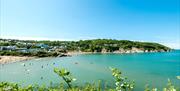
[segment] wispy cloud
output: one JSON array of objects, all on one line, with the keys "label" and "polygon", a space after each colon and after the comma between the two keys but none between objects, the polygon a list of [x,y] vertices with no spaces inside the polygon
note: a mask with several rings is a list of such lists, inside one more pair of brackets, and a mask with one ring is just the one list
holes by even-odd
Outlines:
[{"label": "wispy cloud", "polygon": [[180,49],[180,42],[176,43],[160,43],[171,48],[178,49]]},{"label": "wispy cloud", "polygon": [[179,35],[173,37],[165,36],[156,36],[157,40],[160,40],[157,42],[167,46],[171,48],[178,49],[180,49],[180,42]]}]

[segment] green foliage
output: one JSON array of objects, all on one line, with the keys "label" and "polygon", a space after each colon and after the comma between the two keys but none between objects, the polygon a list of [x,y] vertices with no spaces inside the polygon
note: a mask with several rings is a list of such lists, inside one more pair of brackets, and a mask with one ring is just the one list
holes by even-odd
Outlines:
[{"label": "green foliage", "polygon": [[0,84],[0,91],[32,91],[33,89],[32,85],[26,86],[28,87],[22,87],[24,88],[21,87],[16,83],[2,82]]},{"label": "green foliage", "polygon": [[62,78],[67,84],[69,88],[73,87],[71,86],[71,82],[77,80],[71,76],[70,72],[63,68],[63,69],[54,68],[54,72],[57,74],[58,74],[59,77],[63,77]]},{"label": "green foliage", "polygon": [[167,86],[162,90],[165,91],[177,91],[177,90],[170,80],[169,78],[168,81]]},{"label": "green foliage", "polygon": [[157,88],[153,88],[151,89],[148,84],[147,86],[146,84],[145,89],[144,91],[157,91]]},{"label": "green foliage", "polygon": [[[163,88],[163,91],[179,91],[180,89],[174,86],[169,78],[168,81],[167,86]],[[143,91],[158,91],[158,89],[156,88],[152,88],[152,89],[148,86],[150,85],[146,85],[145,90]]]},{"label": "green foliage", "polygon": [[22,52],[10,51],[0,51],[0,55],[3,56],[5,55],[10,56],[30,56],[34,54],[30,53],[26,53]]},{"label": "green foliage", "polygon": [[103,48],[107,49],[107,50],[112,52],[113,51],[119,50],[119,48],[122,48],[126,50],[126,49],[129,50],[133,47],[140,48],[144,50],[158,50],[158,51],[162,50],[166,51],[171,49],[167,47],[157,43],[142,42],[138,42],[125,40],[120,40],[104,39],[96,39],[94,40],[87,40],[81,41],[83,40],[76,42],[76,44],[79,48],[80,46],[81,51],[87,51],[87,50],[92,52],[97,51],[97,52],[101,52]]},{"label": "green foliage", "polygon": [[24,52],[10,51],[0,51],[0,55],[3,56],[29,56],[42,57],[57,57],[59,55],[61,55],[56,52],[48,52],[40,51],[32,53],[30,52]]},{"label": "green foliage", "polygon": [[176,76],[178,77],[176,78],[180,80],[180,76]]},{"label": "green foliage", "polygon": [[119,91],[132,91],[133,90],[135,85],[134,86],[134,82],[128,81],[127,78],[123,77],[122,74],[118,69],[114,68],[110,68],[112,72],[112,74],[115,80],[116,90]]}]

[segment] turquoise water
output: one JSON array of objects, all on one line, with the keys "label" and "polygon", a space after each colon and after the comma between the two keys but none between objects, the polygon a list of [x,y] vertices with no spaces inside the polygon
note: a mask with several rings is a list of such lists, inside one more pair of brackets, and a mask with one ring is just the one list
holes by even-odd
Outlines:
[{"label": "turquoise water", "polygon": [[[164,53],[150,53],[128,54],[90,54],[78,55],[70,57],[52,58],[48,58],[34,59],[29,61],[25,61],[7,64],[3,65],[1,63],[0,70],[0,81],[4,81],[17,82],[24,85],[31,84],[49,85],[52,80],[53,84],[57,84],[63,81],[53,72],[53,68],[56,67],[62,68],[66,68],[71,71],[73,75],[77,80],[74,84],[82,85],[86,82],[97,82],[97,80],[101,80],[104,82],[108,82],[108,85],[112,85],[114,84],[109,67],[115,67],[121,70],[123,74],[131,80],[134,80],[136,84],[136,90],[139,91],[143,90],[146,84],[148,84],[151,86],[159,88],[164,87],[167,83],[167,78],[171,79],[173,83],[180,86],[180,81],[176,79],[176,76],[180,75],[180,50]],[[25,66],[22,66],[24,62]]]}]

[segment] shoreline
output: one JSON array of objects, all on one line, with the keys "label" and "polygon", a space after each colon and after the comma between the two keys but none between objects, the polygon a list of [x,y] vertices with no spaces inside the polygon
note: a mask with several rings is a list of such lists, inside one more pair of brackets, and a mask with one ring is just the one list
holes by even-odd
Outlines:
[{"label": "shoreline", "polygon": [[22,61],[27,61],[35,58],[35,57],[21,56],[0,56],[0,64],[4,64],[17,62]]},{"label": "shoreline", "polygon": [[[38,58],[40,57],[36,57],[22,56],[0,56],[0,64],[15,63],[13,62],[27,61],[33,59]],[[107,54],[111,53],[116,54],[127,54],[142,53],[157,53],[155,52],[136,52],[130,53],[132,52],[127,53],[113,52],[80,52],[72,51],[64,54],[67,56],[71,56],[85,54],[97,54],[95,53]]]},{"label": "shoreline", "polygon": [[64,54],[72,56],[75,55],[88,54],[94,54],[98,53],[103,54],[131,54],[144,53],[157,53],[169,52],[171,51],[160,51],[158,52],[158,51],[144,52],[78,52],[74,51],[76,52],[68,52]]}]

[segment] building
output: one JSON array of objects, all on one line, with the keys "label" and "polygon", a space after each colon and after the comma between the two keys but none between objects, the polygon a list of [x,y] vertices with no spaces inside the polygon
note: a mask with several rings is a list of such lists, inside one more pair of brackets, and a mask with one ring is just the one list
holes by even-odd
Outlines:
[{"label": "building", "polygon": [[17,47],[15,46],[0,46],[0,50],[2,51],[3,50],[16,50]]}]

